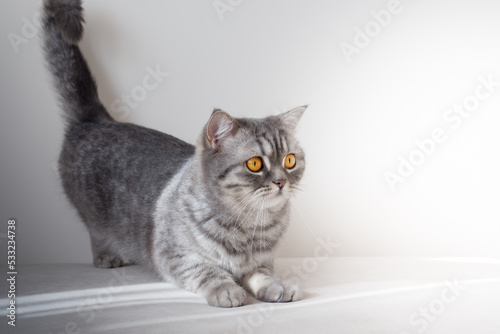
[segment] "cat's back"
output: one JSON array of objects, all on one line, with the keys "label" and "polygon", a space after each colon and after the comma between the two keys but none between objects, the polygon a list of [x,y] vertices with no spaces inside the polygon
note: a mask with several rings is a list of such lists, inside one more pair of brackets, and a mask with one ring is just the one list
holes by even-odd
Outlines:
[{"label": "cat's back", "polygon": [[72,124],[67,130],[63,150],[71,150],[72,154],[67,157],[68,159],[88,163],[98,164],[102,167],[112,167],[117,171],[144,174],[144,172],[156,170],[156,172],[175,170],[194,154],[194,146],[168,134],[133,124],[108,121],[110,122],[83,122]]},{"label": "cat's back", "polygon": [[121,220],[124,213],[130,218],[143,219],[151,210],[162,189],[168,182],[194,154],[194,146],[165,133],[132,124],[107,121],[105,122],[79,122],[68,126],[60,160],[59,169],[64,188],[68,196],[77,207],[92,219],[107,217],[111,220]]}]

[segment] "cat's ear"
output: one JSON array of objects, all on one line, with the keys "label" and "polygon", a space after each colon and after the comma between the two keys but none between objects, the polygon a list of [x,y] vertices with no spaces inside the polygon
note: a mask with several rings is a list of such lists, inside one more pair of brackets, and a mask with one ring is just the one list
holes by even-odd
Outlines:
[{"label": "cat's ear", "polygon": [[208,120],[206,135],[206,139],[209,145],[215,149],[219,150],[221,149],[223,140],[229,136],[233,135],[237,129],[237,124],[236,120],[227,113],[219,109],[215,109],[212,114],[209,121]]},{"label": "cat's ear", "polygon": [[285,130],[292,132],[295,131],[296,128],[304,112],[308,106],[304,105],[293,109],[280,115],[279,116],[281,122]]}]

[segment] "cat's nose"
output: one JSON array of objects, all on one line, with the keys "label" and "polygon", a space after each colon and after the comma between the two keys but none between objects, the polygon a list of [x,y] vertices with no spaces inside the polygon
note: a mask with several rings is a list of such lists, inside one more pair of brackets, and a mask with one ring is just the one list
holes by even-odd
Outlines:
[{"label": "cat's nose", "polygon": [[286,181],[287,180],[279,180],[275,181],[271,181],[278,186],[280,190],[283,189],[284,185],[285,187]]}]

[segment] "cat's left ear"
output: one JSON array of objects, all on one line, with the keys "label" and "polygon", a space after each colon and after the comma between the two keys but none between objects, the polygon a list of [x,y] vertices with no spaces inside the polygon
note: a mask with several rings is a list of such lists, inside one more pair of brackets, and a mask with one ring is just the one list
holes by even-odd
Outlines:
[{"label": "cat's left ear", "polygon": [[286,130],[291,132],[295,131],[296,128],[304,112],[307,108],[309,106],[305,105],[293,109],[280,115],[280,120]]},{"label": "cat's left ear", "polygon": [[215,149],[220,150],[222,146],[223,141],[228,137],[232,135],[236,132],[237,128],[237,121],[227,113],[219,109],[215,109],[213,112],[207,125],[206,138],[209,145]]}]

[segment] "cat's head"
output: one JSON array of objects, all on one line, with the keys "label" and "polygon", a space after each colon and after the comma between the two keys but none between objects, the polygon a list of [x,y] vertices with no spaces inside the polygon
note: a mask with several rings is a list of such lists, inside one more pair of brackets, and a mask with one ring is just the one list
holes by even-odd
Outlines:
[{"label": "cat's head", "polygon": [[249,209],[265,209],[282,207],[296,190],[305,170],[305,154],[295,138],[295,130],[307,106],[302,106],[282,114],[259,119],[241,118],[234,118],[224,111],[215,109],[204,129],[197,146],[197,153],[203,172],[204,183],[210,193],[227,206],[245,207]]}]

